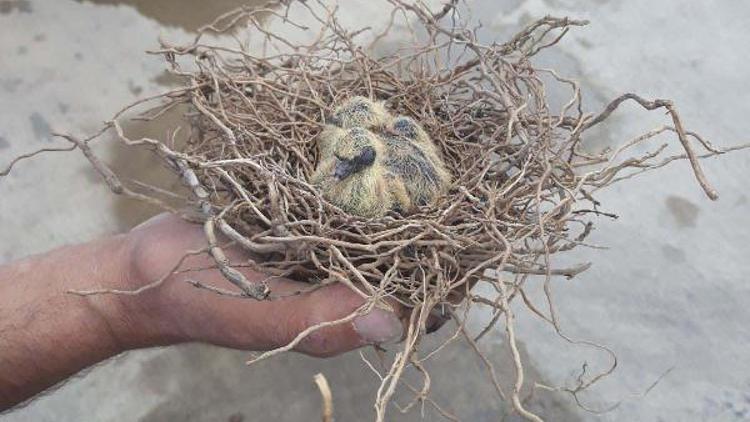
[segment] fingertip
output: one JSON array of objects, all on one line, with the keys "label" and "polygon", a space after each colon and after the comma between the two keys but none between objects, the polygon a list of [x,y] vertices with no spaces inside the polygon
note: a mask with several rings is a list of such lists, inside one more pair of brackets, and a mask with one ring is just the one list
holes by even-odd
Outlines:
[{"label": "fingertip", "polygon": [[391,344],[397,342],[402,338],[404,330],[401,321],[396,313],[376,306],[368,312],[357,316],[353,315],[366,303],[364,298],[349,287],[342,284],[337,284],[320,289],[309,296],[306,300],[308,308],[303,326],[298,328],[300,333],[306,328],[328,322],[344,320],[340,323],[315,330],[301,342],[297,350],[314,356],[325,357],[336,355],[367,345],[382,344]]},{"label": "fingertip", "polygon": [[401,340],[403,336],[404,330],[401,320],[397,317],[395,313],[378,308],[374,308],[368,313],[360,316],[354,319],[353,324],[354,331],[359,335],[361,340],[367,344],[394,344]]}]

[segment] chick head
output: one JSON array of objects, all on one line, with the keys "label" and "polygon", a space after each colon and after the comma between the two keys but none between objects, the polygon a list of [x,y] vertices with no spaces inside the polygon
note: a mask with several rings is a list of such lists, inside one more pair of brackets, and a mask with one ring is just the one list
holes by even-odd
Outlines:
[{"label": "chick head", "polygon": [[397,136],[405,137],[407,139],[423,143],[430,142],[429,137],[419,124],[412,118],[404,116],[398,116],[391,121],[387,129],[391,133]]},{"label": "chick head", "polygon": [[338,144],[341,139],[346,136],[347,130],[331,125],[326,125],[323,131],[318,135],[317,144],[319,155],[323,161],[329,157],[332,157],[332,152],[335,145]]},{"label": "chick head", "polygon": [[368,130],[361,127],[355,127],[348,130],[346,135],[339,139],[333,149],[333,153],[335,158],[335,163],[333,177],[338,180],[342,180],[363,170],[374,165],[378,155],[382,153],[382,146],[377,136]]},{"label": "chick head", "polygon": [[356,96],[351,98],[342,105],[336,109],[332,115],[326,119],[326,123],[346,129],[357,127],[372,128],[385,126],[391,117],[382,104],[361,96]]}]

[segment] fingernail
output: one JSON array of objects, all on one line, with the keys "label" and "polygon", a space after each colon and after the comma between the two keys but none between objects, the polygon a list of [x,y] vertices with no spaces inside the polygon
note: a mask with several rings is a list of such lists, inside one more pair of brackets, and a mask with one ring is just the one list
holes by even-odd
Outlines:
[{"label": "fingernail", "polygon": [[354,328],[364,342],[368,344],[393,344],[401,340],[403,333],[403,327],[399,319],[394,313],[381,309],[376,308],[369,313],[358,317],[353,322]]}]

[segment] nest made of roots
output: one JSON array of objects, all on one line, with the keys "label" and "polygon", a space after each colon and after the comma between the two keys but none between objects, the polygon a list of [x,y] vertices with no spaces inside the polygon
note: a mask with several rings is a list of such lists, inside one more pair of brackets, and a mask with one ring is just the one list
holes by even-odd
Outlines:
[{"label": "nest made of roots", "polygon": [[[334,323],[347,322],[389,298],[414,309],[403,348],[382,378],[376,404],[380,421],[403,371],[407,366],[421,367],[415,353],[429,314],[437,312],[456,319],[458,330],[477,348],[456,309],[479,305],[493,308],[492,325],[503,319],[519,377],[511,389],[513,409],[528,419],[537,420],[518,399],[524,381],[509,302],[524,295],[523,287],[531,275],[539,275],[548,295],[551,276],[572,277],[588,267],[553,268],[549,256],[583,245],[592,227],[591,214],[601,214],[594,193],[620,180],[679,159],[689,159],[697,179],[709,197],[717,197],[698,166],[698,158],[723,153],[683,127],[671,101],[650,101],[629,93],[615,99],[598,114],[584,113],[579,83],[533,65],[534,56],[558,43],[569,29],[587,22],[548,17],[533,22],[506,42],[481,43],[465,15],[466,6],[455,0],[431,10],[421,2],[381,0],[384,20],[381,29],[349,28],[339,17],[338,9],[317,1],[270,4],[261,8],[241,8],[220,17],[187,46],[166,44],[153,53],[164,56],[172,73],[183,78],[184,86],[126,107],[99,133],[85,140],[65,136],[84,152],[114,191],[175,210],[166,200],[176,195],[140,184],[124,183],[90,151],[89,143],[110,128],[128,145],[147,146],[180,177],[191,192],[182,202],[200,211],[191,217],[203,223],[217,267],[239,289],[234,293],[220,287],[202,286],[220,293],[263,299],[274,296],[265,285],[251,284],[228,261],[216,239],[219,231],[254,256],[243,264],[270,275],[312,280],[320,285],[343,282],[369,299],[356,313]],[[391,214],[373,220],[350,215],[325,200],[307,180],[317,165],[316,138],[333,108],[356,94],[380,100],[394,113],[409,116],[421,123],[444,157],[454,180],[447,195],[409,215]],[[627,100],[648,110],[665,109],[671,122],[599,154],[583,149],[583,138]],[[159,104],[138,117],[153,121],[179,105],[189,105],[187,141],[126,138],[119,122],[125,112],[155,101]],[[635,155],[634,148],[666,132],[674,134],[685,154],[665,156],[665,144],[648,153]],[[553,110],[546,97],[551,85],[566,88],[570,100]],[[211,35],[250,34],[250,41],[231,46],[206,41]],[[614,365],[602,374],[581,375],[575,388],[563,389],[574,396],[612,370]],[[549,294],[546,312],[522,302],[560,331]],[[495,297],[482,297],[469,289],[480,280],[494,285]],[[289,349],[317,327],[312,327],[287,347],[264,354],[261,358]],[[426,388],[414,400],[426,400]],[[504,395],[493,375],[498,394]],[[705,151],[696,154],[693,144]]]},{"label": "nest made of roots", "polygon": [[[461,22],[455,2],[435,13],[409,2],[387,1],[393,10],[384,31],[363,45],[366,30],[349,28],[337,18],[336,10],[322,4],[295,3],[285,6],[238,10],[219,19],[209,30],[224,33],[243,20],[264,39],[264,53],[201,45],[199,40],[187,47],[166,46],[160,51],[171,64],[173,73],[188,77],[188,87],[169,95],[169,106],[183,102],[192,106],[192,131],[187,145],[175,151],[160,151],[193,190],[203,212],[225,234],[259,256],[256,269],[272,275],[328,282],[356,282],[369,296],[391,296],[411,307],[444,302],[449,294],[485,278],[486,269],[511,274],[558,274],[573,276],[584,268],[550,269],[545,256],[580,245],[591,228],[577,202],[582,200],[597,208],[592,193],[621,177],[622,170],[647,168],[657,154],[616,162],[621,150],[597,156],[580,150],[585,131],[604,120],[623,100],[632,99],[649,109],[664,107],[674,117],[674,129],[687,147],[688,157],[695,158],[676,113],[668,101],[647,101],[633,95],[620,98],[598,116],[583,114],[578,83],[533,66],[532,57],[555,44],[570,27],[586,23],[569,19],[546,18],[533,23],[506,43],[482,45]],[[318,161],[316,140],[333,108],[356,94],[380,100],[394,113],[409,116],[421,123],[441,152],[454,181],[447,195],[409,215],[391,214],[383,218],[367,219],[351,215],[324,200],[308,180]],[[545,93],[544,75],[570,87],[570,100],[559,110],[550,110]],[[266,28],[266,20],[282,20],[285,26],[317,36],[300,45],[285,40],[283,30]],[[379,45],[399,23],[408,27],[408,44],[384,53]],[[192,55],[198,68],[185,72],[176,57]],[[264,291],[233,279],[249,295],[262,295]],[[696,162],[695,170],[710,197],[715,195],[703,179]],[[305,23],[294,20],[301,10],[308,14]],[[709,152],[719,152],[703,142]]]}]

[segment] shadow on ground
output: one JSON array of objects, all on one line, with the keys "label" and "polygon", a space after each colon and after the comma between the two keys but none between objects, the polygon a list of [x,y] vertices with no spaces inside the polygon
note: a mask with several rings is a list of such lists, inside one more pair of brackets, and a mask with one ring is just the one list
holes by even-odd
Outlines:
[{"label": "shadow on ground", "polygon": [[[185,345],[174,349],[143,364],[141,371],[142,389],[163,396],[163,402],[152,409],[140,422],[185,421],[212,421],[231,422],[265,420],[302,421],[318,420],[321,409],[319,394],[313,382],[313,376],[320,372],[326,375],[333,391],[336,420],[347,421],[374,420],[374,411],[372,405],[378,384],[376,376],[367,368],[357,352],[331,359],[316,359],[294,354],[286,354],[256,366],[245,367],[246,353],[200,345]],[[455,342],[429,362],[427,368],[431,376],[432,393],[430,397],[444,409],[465,421],[479,422],[521,420],[506,414],[507,407],[498,398],[486,371],[470,347],[463,342]],[[530,405],[531,409],[556,421],[578,421],[576,409],[561,396],[538,392]],[[429,404],[418,405],[402,415],[392,406],[389,420],[408,421],[433,421],[446,420]],[[495,360],[498,376],[506,386],[513,376],[512,363]],[[488,338],[493,357],[508,356],[506,348]],[[396,394],[394,402],[405,406],[413,396],[403,388]],[[451,334],[451,327],[446,327],[427,344],[437,345],[438,337],[444,339]],[[421,377],[411,372],[406,377],[414,387],[421,388]],[[527,368],[527,386],[540,379],[538,374],[531,368]],[[373,360],[374,354],[367,350],[364,355]]]}]

